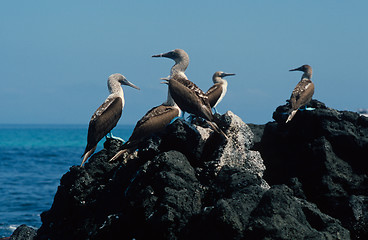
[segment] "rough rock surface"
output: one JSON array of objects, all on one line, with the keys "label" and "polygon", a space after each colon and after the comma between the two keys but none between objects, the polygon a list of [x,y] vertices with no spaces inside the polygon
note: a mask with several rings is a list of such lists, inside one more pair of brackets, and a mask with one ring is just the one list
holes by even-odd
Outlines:
[{"label": "rough rock surface", "polygon": [[261,126],[252,126],[258,134],[257,142],[254,148],[260,152],[267,168],[264,175],[265,180],[271,185],[280,184],[285,184],[292,188],[299,197],[315,204],[324,213],[341,221],[342,225],[350,231],[352,239],[368,239],[368,118],[352,112],[335,110],[328,108],[320,102],[313,99],[309,106],[317,108],[313,111],[299,111],[290,123],[285,125],[287,106],[281,106],[277,108],[273,115],[275,122],[270,122],[263,127],[264,133]]},{"label": "rough rock surface", "polygon": [[36,235],[36,230],[23,224],[24,225],[21,225],[14,231],[12,235],[9,239],[10,240],[32,240]]},{"label": "rough rock surface", "polygon": [[275,121],[262,126],[246,124],[232,112],[216,116],[216,121],[228,136],[227,140],[213,131],[204,123],[197,119],[193,125],[177,120],[163,131],[141,143],[136,154],[126,161],[107,162],[121,146],[121,142],[114,140],[105,141],[105,149],[93,155],[83,168],[73,166],[62,178],[51,209],[41,214],[42,224],[35,239],[221,239],[361,239],[367,238],[368,207],[367,174],[367,157],[368,120],[353,113],[336,111],[317,101],[311,101],[316,110],[299,112],[289,124],[284,124],[286,106],[280,106],[274,113]]}]

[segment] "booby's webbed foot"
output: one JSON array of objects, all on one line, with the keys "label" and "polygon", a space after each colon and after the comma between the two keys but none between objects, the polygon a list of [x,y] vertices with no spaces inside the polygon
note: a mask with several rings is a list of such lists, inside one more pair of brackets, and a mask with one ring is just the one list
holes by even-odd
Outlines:
[{"label": "booby's webbed foot", "polygon": [[169,125],[176,121],[178,119],[183,119],[181,118],[183,117],[179,116],[174,118],[170,121]]},{"label": "booby's webbed foot", "polygon": [[176,119],[180,119],[184,121],[185,121],[185,117],[184,116],[185,112],[182,111],[180,115],[181,116],[178,116],[172,119],[169,124],[172,124]]},{"label": "booby's webbed foot", "polygon": [[107,133],[109,134],[105,136],[107,141],[108,138],[113,139],[114,139],[122,141],[124,144],[126,141],[119,137],[113,136],[114,135],[110,132],[111,133]]},{"label": "booby's webbed foot", "polygon": [[192,114],[189,114],[189,115],[186,120],[188,121],[186,122],[192,123],[193,120],[196,116]]},{"label": "booby's webbed foot", "polygon": [[218,112],[216,108],[213,108],[214,114],[217,114]]},{"label": "booby's webbed foot", "polygon": [[305,110],[310,111],[315,110],[315,108],[309,107],[308,108],[305,104],[305,106],[299,108],[298,110],[300,111],[304,111]]}]

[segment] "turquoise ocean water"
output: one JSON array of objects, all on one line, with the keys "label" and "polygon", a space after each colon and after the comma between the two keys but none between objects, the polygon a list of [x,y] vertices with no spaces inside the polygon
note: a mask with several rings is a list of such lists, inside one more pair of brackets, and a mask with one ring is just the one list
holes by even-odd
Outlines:
[{"label": "turquoise ocean water", "polygon": [[[41,226],[40,214],[44,211],[50,209],[59,181],[63,174],[67,172],[72,165],[80,165],[85,147],[88,125],[0,125],[0,237],[10,236],[17,226],[24,224],[37,228]],[[128,139],[134,127],[133,125],[119,125],[113,130],[113,134],[126,140]],[[104,138],[99,144],[96,152],[102,149]]]}]

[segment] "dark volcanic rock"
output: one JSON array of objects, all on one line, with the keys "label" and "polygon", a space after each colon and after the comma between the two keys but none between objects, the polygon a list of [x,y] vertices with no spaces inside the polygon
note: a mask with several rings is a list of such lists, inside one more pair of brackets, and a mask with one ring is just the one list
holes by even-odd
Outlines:
[{"label": "dark volcanic rock", "polygon": [[316,206],[304,200],[298,199],[294,197],[292,191],[284,185],[278,185],[273,187],[264,194],[259,204],[252,214],[253,218],[245,234],[250,239],[312,239],[350,239],[350,235],[349,231],[341,226],[339,221],[325,214],[321,213]]},{"label": "dark volcanic rock", "polygon": [[73,166],[62,178],[51,209],[41,214],[43,224],[37,233],[37,239],[245,239],[345,239],[365,237],[367,233],[367,163],[363,155],[367,156],[367,120],[352,113],[333,110],[316,101],[310,104],[318,109],[298,113],[288,125],[283,123],[287,106],[279,107],[273,117],[278,120],[265,126],[247,125],[230,111],[223,115],[216,115],[216,122],[227,135],[228,140],[214,132],[198,119],[191,125],[179,119],[170,125],[163,131],[149,138],[140,144],[137,152],[126,161],[111,163],[107,162],[121,146],[121,142],[114,140],[107,141],[103,150],[93,155],[84,168]]},{"label": "dark volcanic rock", "polygon": [[256,147],[261,153],[267,167],[264,177],[269,184],[286,184],[290,186],[290,182],[297,180],[300,189],[305,195],[307,200],[316,204],[321,211],[341,221],[344,227],[349,229],[353,239],[368,239],[368,213],[367,208],[368,186],[368,119],[355,113],[327,108],[323,103],[313,100],[310,105],[317,110],[298,112],[290,123],[285,124],[285,112],[288,106],[281,106],[277,108],[273,115],[276,122],[270,122],[265,127],[261,142]]},{"label": "dark volcanic rock", "polygon": [[145,231],[139,231],[139,229],[134,233],[134,237],[138,239],[147,239],[151,238],[156,239],[172,239],[179,234],[191,218],[199,213],[201,209],[201,200],[203,197],[203,188],[196,177],[195,171],[187,159],[182,153],[175,151],[169,151],[160,154],[150,161],[144,164],[138,171],[134,179],[125,191],[125,196],[131,210],[134,214],[140,229],[142,223],[146,223]]},{"label": "dark volcanic rock", "polygon": [[[213,221],[221,226],[224,220],[221,215],[239,218],[239,228],[233,228],[229,217],[228,226],[234,236],[243,230],[249,218],[238,209],[246,210],[249,214],[256,205],[261,194],[270,187],[261,177],[265,168],[259,153],[249,149],[253,142],[253,132],[235,114],[229,112],[222,117],[222,128],[229,135],[227,140],[208,128],[189,124],[178,119],[162,132],[141,143],[137,154],[127,161],[114,163],[107,162],[119,148],[121,142],[112,139],[105,143],[105,149],[93,155],[83,168],[74,166],[62,178],[51,209],[41,214],[43,224],[38,231],[37,239],[109,239],[117,237],[125,239],[150,239],[154,237],[161,239],[175,239],[191,236],[198,227],[200,216],[208,217],[217,216]],[[222,206],[225,202],[231,207],[220,210],[215,206]],[[249,200],[245,197],[250,196],[253,200]]]},{"label": "dark volcanic rock", "polygon": [[184,239],[240,239],[244,237],[243,232],[248,224],[251,220],[251,213],[257,206],[264,192],[269,188],[263,185],[263,180],[259,176],[244,168],[237,168],[224,166],[212,183],[208,186],[207,195],[204,200],[200,214],[194,217],[188,226],[184,235]]},{"label": "dark volcanic rock", "polygon": [[36,230],[33,228],[29,227],[25,225],[20,225],[13,233],[9,239],[10,240],[33,240],[36,235]]}]

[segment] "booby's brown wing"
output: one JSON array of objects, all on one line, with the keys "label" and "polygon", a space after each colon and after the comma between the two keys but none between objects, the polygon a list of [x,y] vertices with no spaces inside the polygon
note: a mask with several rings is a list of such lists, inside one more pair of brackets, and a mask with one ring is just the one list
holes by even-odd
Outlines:
[{"label": "booby's brown wing", "polygon": [[130,141],[138,141],[153,134],[162,130],[171,122],[171,120],[178,116],[179,116],[179,112],[178,108],[170,106],[162,105],[155,107],[148,111],[137,123],[129,140]]},{"label": "booby's brown wing", "polygon": [[174,100],[183,111],[194,114],[198,116],[206,119],[212,121],[213,119],[211,108],[208,102],[208,97],[204,94],[202,90],[198,88],[195,84],[188,80],[181,78],[172,78],[169,82],[169,90],[171,95]]},{"label": "booby's brown wing", "polygon": [[221,84],[217,83],[210,87],[206,93],[205,93],[208,98],[208,101],[211,107],[211,108],[216,104],[222,93],[222,88]]},{"label": "booby's brown wing", "polygon": [[291,97],[290,96],[291,111],[299,108],[305,105],[311,100],[314,93],[314,85],[312,81],[308,79],[302,79],[297,85],[293,91]]},{"label": "booby's brown wing", "polygon": [[189,80],[181,77],[178,77],[173,79],[176,80],[182,84],[186,87],[190,89],[195,92],[195,94],[205,102],[208,98],[204,92],[195,84]]},{"label": "booby's brown wing", "polygon": [[85,153],[91,149],[107,134],[116,126],[121,116],[122,112],[122,100],[119,96],[111,99],[109,98],[98,108],[91,118],[89,124],[87,140],[87,145],[85,151]]},{"label": "booby's brown wing", "polygon": [[114,157],[109,160],[113,161],[117,159],[126,152],[130,153],[136,150],[140,142],[151,135],[160,131],[164,129],[171,121],[173,119],[179,115],[179,110],[177,107],[160,105],[160,106],[155,107],[148,111],[137,123],[129,140],[123,145],[121,150],[117,153],[116,153]]}]

